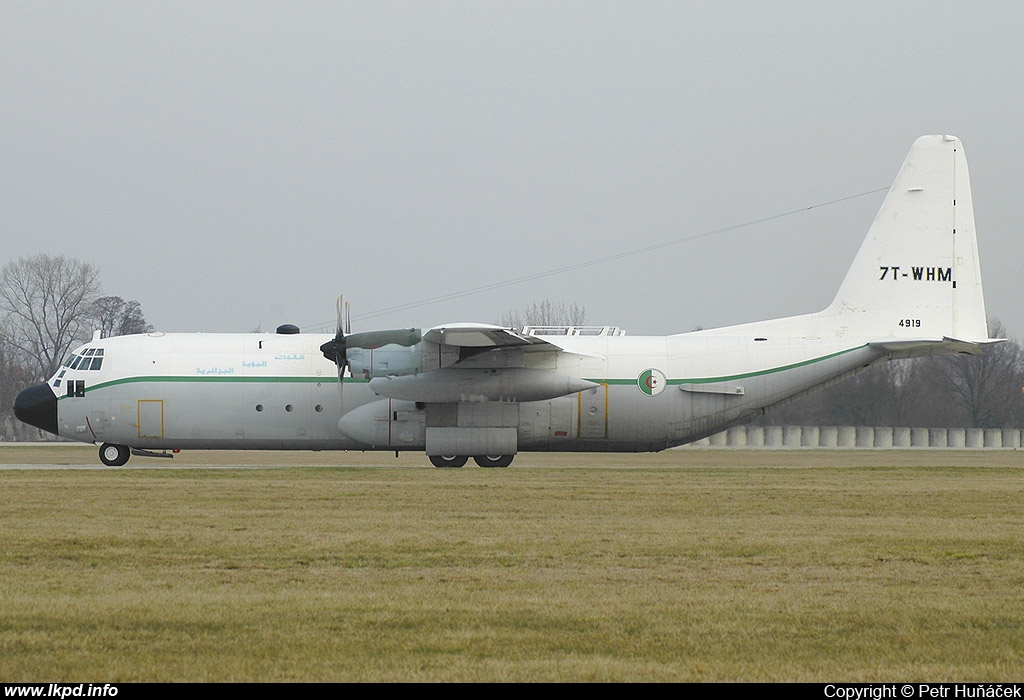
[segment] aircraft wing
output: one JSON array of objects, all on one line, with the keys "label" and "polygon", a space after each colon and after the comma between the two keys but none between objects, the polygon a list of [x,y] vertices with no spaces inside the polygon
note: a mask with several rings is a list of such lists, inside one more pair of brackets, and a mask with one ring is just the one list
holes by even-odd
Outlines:
[{"label": "aircraft wing", "polygon": [[488,348],[518,348],[528,351],[560,351],[561,348],[539,337],[526,335],[511,329],[489,324],[457,323],[437,326],[424,332],[423,339],[430,342],[459,347]]},{"label": "aircraft wing", "polygon": [[593,382],[557,371],[509,365],[507,353],[536,352],[563,352],[562,348],[541,338],[496,325],[460,323],[431,328],[423,333],[423,340],[436,344],[476,350],[454,365],[411,375],[374,377],[369,383],[370,388],[379,395],[397,399],[438,403],[451,403],[486,400],[497,401],[540,401],[578,392],[598,386]]}]

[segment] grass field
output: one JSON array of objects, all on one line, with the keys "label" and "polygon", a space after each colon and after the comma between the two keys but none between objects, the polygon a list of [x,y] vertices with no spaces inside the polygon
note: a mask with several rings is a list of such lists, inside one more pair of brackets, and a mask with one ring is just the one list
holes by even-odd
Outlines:
[{"label": "grass field", "polygon": [[[434,470],[421,455],[338,453],[182,453],[172,461],[133,457],[127,469],[2,469],[0,478],[0,681],[1019,681],[1024,675],[1024,453],[1010,450],[747,450],[681,449],[653,455],[519,455],[511,469]],[[93,447],[2,447],[0,464],[99,465]]]}]

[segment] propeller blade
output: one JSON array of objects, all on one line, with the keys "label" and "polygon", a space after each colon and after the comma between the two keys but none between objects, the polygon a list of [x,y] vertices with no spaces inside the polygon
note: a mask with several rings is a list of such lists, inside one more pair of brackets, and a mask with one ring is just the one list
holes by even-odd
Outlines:
[{"label": "propeller blade", "polygon": [[321,345],[320,349],[326,359],[333,361],[337,365],[339,400],[341,405],[341,414],[344,415],[344,405],[343,390],[345,369],[348,363],[347,356],[347,345],[345,333],[345,311],[346,307],[340,294],[336,303],[337,320],[336,333],[333,339]]},{"label": "propeller blade", "polygon": [[338,322],[337,329],[334,334],[336,338],[344,337],[346,332],[345,327],[345,308],[348,306],[340,294],[339,293],[337,302],[335,305],[335,313],[337,314]]},{"label": "propeller blade", "polygon": [[335,337],[331,340],[321,345],[320,348],[325,358],[336,363],[341,370],[347,363],[347,343],[343,323],[344,305],[342,297],[339,295],[336,306],[337,316],[337,321]]}]

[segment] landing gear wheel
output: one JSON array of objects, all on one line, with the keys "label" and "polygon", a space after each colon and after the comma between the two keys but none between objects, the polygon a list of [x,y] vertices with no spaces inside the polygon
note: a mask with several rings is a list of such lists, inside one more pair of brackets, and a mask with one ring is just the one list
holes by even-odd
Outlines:
[{"label": "landing gear wheel", "polygon": [[428,455],[429,459],[433,466],[440,468],[459,468],[464,466],[468,460],[468,456],[455,456],[433,455]]},{"label": "landing gear wheel", "polygon": [[478,466],[486,468],[504,468],[509,466],[512,462],[514,458],[514,455],[504,455],[494,456],[481,455],[473,457]]},{"label": "landing gear wheel", "polygon": [[119,467],[127,463],[131,455],[130,449],[127,446],[117,445],[109,443],[103,443],[99,449],[99,456],[104,465]]}]

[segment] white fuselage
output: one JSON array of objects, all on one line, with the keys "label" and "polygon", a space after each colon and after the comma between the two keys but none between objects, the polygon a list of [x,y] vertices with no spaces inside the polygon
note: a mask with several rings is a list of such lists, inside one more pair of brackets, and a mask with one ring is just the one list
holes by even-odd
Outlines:
[{"label": "white fuselage", "polygon": [[[424,450],[427,428],[434,424],[454,427],[514,430],[516,451],[655,451],[701,438],[759,413],[763,408],[867,364],[882,355],[862,344],[843,345],[821,339],[721,336],[699,332],[665,337],[565,337],[555,341],[564,352],[526,354],[515,364],[586,380],[597,386],[541,401],[491,401],[470,395],[440,411],[435,404],[383,397],[373,393],[367,380],[346,376],[342,395],[338,390],[336,368],[318,349],[330,336],[258,334],[154,334],[100,339],[77,350],[76,355],[102,348],[103,365],[97,371],[65,368],[49,382],[58,397],[58,434],[85,442],[108,442],[146,449]],[[356,416],[345,431],[338,424],[343,415]],[[511,370],[491,367],[490,374]]]}]

